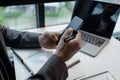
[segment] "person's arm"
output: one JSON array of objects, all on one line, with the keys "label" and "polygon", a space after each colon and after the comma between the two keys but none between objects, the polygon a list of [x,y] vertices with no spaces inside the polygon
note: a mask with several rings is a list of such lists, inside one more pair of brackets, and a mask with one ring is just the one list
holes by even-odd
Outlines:
[{"label": "person's arm", "polygon": [[28,79],[29,80],[66,80],[66,79],[68,76],[67,68],[63,60],[59,57],[55,55],[53,55],[47,62],[38,72],[38,73]]},{"label": "person's arm", "polygon": [[52,56],[46,63],[38,72],[38,73],[30,77],[28,80],[66,80],[68,75],[67,68],[64,62],[70,59],[73,55],[77,53],[77,50],[78,52],[81,46],[81,35],[79,31],[76,36],[73,40],[69,40],[71,41],[65,43],[64,40],[64,39],[68,38],[69,35],[71,31],[71,29],[70,29],[66,31],[61,38],[59,43],[58,44],[58,45],[55,55]]},{"label": "person's arm", "polygon": [[60,36],[60,33],[58,32],[46,32],[42,34],[40,34],[29,32],[16,31],[16,30],[9,29],[5,27],[0,25],[0,31],[1,31],[5,41],[6,45],[11,47],[18,48],[36,48],[40,47],[49,48],[49,49],[51,48],[55,48],[56,44],[57,41],[59,36]]},{"label": "person's arm", "polygon": [[12,30],[0,25],[0,31],[1,31],[5,41],[6,45],[11,47],[18,48],[32,48],[41,47],[39,46],[39,42],[38,38],[39,34],[36,33],[24,32],[13,30]]}]

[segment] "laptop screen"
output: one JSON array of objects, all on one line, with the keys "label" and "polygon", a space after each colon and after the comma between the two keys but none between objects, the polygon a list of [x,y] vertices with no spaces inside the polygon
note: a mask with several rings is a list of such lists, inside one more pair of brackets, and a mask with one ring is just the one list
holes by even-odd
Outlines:
[{"label": "laptop screen", "polygon": [[110,38],[111,38],[111,36],[113,32],[115,25],[119,16],[120,10],[120,5],[109,3],[96,1],[88,0],[84,0],[87,1],[83,3],[78,7],[81,7],[77,9],[79,9],[79,12],[77,16],[78,16],[84,20],[84,23],[82,27],[81,26],[81,30],[95,34],[103,37]]}]

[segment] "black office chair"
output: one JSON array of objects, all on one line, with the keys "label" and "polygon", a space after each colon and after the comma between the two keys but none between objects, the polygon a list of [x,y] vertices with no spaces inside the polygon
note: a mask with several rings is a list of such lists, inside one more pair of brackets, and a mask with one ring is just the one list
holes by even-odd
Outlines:
[{"label": "black office chair", "polygon": [[2,41],[3,39],[0,32],[0,80],[15,80],[15,71],[13,66],[10,61],[8,57],[8,55],[6,51],[7,50],[3,50],[6,49],[4,47],[4,43]]}]

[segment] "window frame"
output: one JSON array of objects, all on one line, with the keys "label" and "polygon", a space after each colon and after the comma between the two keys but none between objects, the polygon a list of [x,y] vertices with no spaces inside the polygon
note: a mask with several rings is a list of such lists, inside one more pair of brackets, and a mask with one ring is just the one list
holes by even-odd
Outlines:
[{"label": "window frame", "polygon": [[7,0],[9,1],[3,0],[0,2],[0,6],[13,6],[14,5],[15,6],[22,5],[35,4],[36,16],[36,25],[37,23],[36,27],[38,28],[41,27],[45,27],[45,8],[44,4],[46,3],[57,2],[72,1],[77,1],[75,0],[17,0],[19,1],[13,0],[9,0],[11,1]]}]

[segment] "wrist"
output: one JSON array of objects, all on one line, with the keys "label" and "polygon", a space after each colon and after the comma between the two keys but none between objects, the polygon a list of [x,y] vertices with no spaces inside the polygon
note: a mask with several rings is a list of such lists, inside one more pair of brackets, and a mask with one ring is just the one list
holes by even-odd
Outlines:
[{"label": "wrist", "polygon": [[56,55],[60,58],[61,58],[62,61],[65,62],[65,60],[63,56],[59,55]]},{"label": "wrist", "polygon": [[57,56],[61,58],[61,60],[65,62],[66,60],[64,53],[58,52],[60,53],[56,53]]}]

